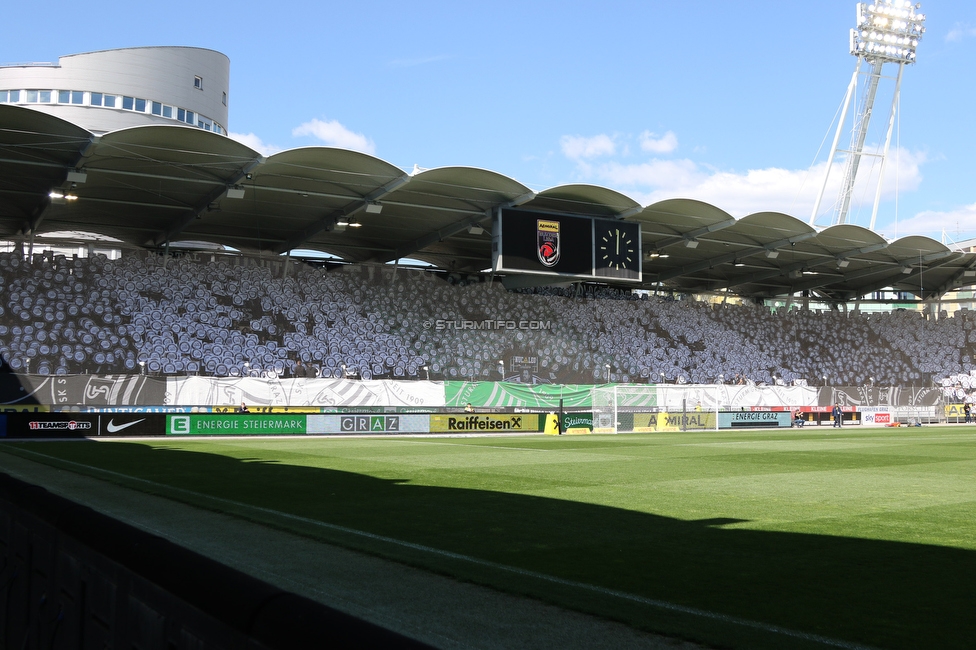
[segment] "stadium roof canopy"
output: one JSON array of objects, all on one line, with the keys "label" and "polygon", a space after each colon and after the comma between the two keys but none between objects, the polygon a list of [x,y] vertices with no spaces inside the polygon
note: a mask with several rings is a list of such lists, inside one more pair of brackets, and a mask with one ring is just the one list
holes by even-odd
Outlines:
[{"label": "stadium roof canopy", "polygon": [[835,301],[851,300],[888,286],[928,298],[976,281],[976,254],[952,251],[932,238],[913,236],[890,242],[859,226],[843,225],[818,230],[789,215],[765,211],[736,219],[717,207],[691,199],[669,199],[645,207],[611,189],[588,185],[563,185],[537,193],[509,177],[490,171],[465,167],[449,167],[409,173],[368,154],[319,146],[289,150],[265,157],[232,139],[195,128],[163,125],[134,127],[98,136],[61,119],[23,107],[0,105],[0,238],[26,240],[47,232],[80,231],[116,238],[128,246],[158,250],[168,243],[186,241],[209,242],[252,253],[276,255],[297,249],[319,250],[352,262],[385,262],[410,257],[450,271],[475,272],[491,267],[491,216],[496,208],[506,206],[546,212],[625,219],[642,223],[643,285],[692,292],[727,290],[744,296],[769,297],[804,291]]}]

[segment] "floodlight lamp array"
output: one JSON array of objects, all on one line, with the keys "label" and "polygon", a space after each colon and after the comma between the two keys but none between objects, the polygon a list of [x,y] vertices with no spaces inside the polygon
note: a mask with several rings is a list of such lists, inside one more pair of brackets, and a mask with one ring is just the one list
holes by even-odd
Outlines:
[{"label": "floodlight lamp array", "polygon": [[914,63],[916,58],[916,48],[925,30],[924,24],[925,15],[916,11],[921,7],[920,3],[913,4],[908,0],[880,0],[872,4],[857,3],[857,27],[851,30],[851,53],[857,56],[883,62],[906,63]]}]

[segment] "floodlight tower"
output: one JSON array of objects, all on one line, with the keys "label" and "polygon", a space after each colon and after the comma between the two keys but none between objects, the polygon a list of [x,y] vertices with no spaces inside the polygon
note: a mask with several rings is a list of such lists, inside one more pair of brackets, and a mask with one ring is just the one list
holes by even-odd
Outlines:
[{"label": "floodlight tower", "polygon": [[[872,155],[880,158],[880,171],[869,229],[874,229],[880,199],[886,159],[889,150],[904,67],[915,62],[917,45],[925,30],[924,25],[925,16],[917,11],[922,7],[920,3],[914,4],[909,0],[875,0],[873,4],[857,3],[857,26],[850,31],[850,51],[857,59],[833,141],[822,186],[817,198],[810,220],[811,226],[815,223],[830,174],[832,164],[838,152],[847,153],[844,176],[832,223],[837,224],[848,223],[851,201],[861,156]],[[897,71],[884,147],[880,154],[865,154],[863,150],[879,84],[885,64],[897,65]],[[860,75],[866,75],[866,87],[854,117],[850,148],[846,150],[838,150],[838,143]]]}]

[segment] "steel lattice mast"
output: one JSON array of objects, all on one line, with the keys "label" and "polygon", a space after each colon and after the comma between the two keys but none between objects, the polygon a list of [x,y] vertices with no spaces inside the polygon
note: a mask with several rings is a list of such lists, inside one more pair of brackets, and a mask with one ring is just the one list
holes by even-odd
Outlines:
[{"label": "steel lattice mast", "polygon": [[[902,75],[905,65],[915,62],[917,45],[925,30],[924,25],[925,16],[917,11],[921,8],[920,3],[914,5],[908,0],[878,0],[875,4],[857,3],[857,26],[851,30],[850,51],[858,60],[849,84],[828,160],[823,182],[810,218],[810,225],[815,224],[828,182],[833,162],[838,153],[846,153],[845,171],[838,200],[835,206],[832,224],[848,223],[850,207],[861,158],[866,155],[880,157],[880,171],[869,228],[874,229],[881,196],[882,183],[899,99]],[[863,152],[883,69],[886,63],[898,66],[884,145],[880,154]],[[838,145],[858,82],[858,77],[866,76],[866,87],[854,118],[850,148],[845,150],[838,149]]]}]

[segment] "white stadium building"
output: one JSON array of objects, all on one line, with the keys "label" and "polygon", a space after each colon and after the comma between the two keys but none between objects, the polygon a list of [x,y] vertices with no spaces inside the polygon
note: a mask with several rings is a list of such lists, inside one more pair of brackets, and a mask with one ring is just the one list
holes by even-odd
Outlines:
[{"label": "white stadium building", "polygon": [[61,56],[57,63],[24,63],[0,65],[0,102],[32,108],[66,120],[97,134],[141,125],[182,123],[227,135],[230,61],[226,55],[209,49],[186,47],[137,47]]}]

